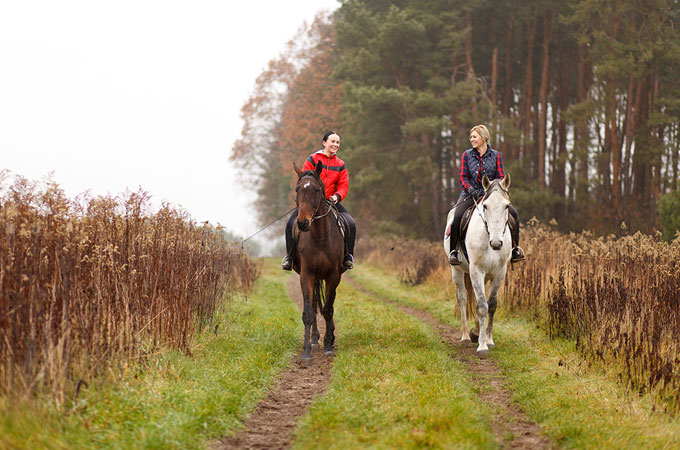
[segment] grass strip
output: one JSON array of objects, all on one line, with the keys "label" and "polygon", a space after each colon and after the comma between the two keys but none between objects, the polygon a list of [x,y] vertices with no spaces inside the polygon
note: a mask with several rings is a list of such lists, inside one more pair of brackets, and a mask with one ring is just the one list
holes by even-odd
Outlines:
[{"label": "grass strip", "polygon": [[334,361],[331,383],[326,394],[314,401],[308,412],[299,422],[293,447],[298,449],[371,448],[496,448],[488,420],[490,412],[476,402],[474,381],[462,363],[452,359],[450,351],[435,332],[421,322],[384,303],[353,289],[348,283],[342,282],[339,288],[335,308],[337,354]]},{"label": "grass strip", "polygon": [[[606,368],[580,358],[573,343],[565,340],[550,340],[535,323],[525,318],[502,314],[502,298],[494,327],[495,348],[487,356],[498,364],[517,402],[532,420],[539,424],[547,435],[564,448],[610,448],[614,449],[645,448],[680,448],[680,420],[656,410],[651,396],[634,396],[616,382]],[[402,304],[428,311],[450,326],[460,327],[458,309],[448,307],[456,304],[454,297],[452,302],[443,302],[447,294],[426,284],[412,288],[402,284],[390,274],[381,269],[359,265],[351,275],[368,289]]]},{"label": "grass strip", "polygon": [[75,413],[63,417],[48,407],[40,407],[38,401],[18,408],[1,403],[3,420],[0,424],[0,448],[204,448],[208,440],[236,432],[241,425],[241,421],[261,398],[277,373],[286,366],[299,347],[302,330],[299,312],[285,292],[286,275],[275,269],[274,263],[267,263],[255,291],[251,296],[234,298],[225,304],[217,334],[211,329],[198,336],[192,350],[193,356],[169,350],[136,367],[129,367],[124,376],[91,386],[82,393]]}]

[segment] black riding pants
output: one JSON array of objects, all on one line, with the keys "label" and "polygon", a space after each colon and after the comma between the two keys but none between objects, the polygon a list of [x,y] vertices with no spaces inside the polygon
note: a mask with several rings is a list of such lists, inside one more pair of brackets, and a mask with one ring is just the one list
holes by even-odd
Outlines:
[{"label": "black riding pants", "polygon": [[[343,215],[349,224],[350,232],[346,239],[349,254],[353,256],[356,236],[356,222],[347,210],[341,203],[337,203],[336,207],[339,213]],[[295,244],[292,233],[293,227],[297,217],[297,208],[293,210],[293,211],[286,225],[285,232],[286,250],[288,255],[291,255]]]},{"label": "black riding pants", "polygon": [[[454,218],[451,226],[450,241],[450,249],[452,250],[456,248],[459,239],[460,223],[465,212],[474,202],[473,197],[470,196],[457,205],[456,208]],[[515,226],[511,228],[512,243],[513,247],[519,245],[519,220],[517,211],[512,204],[509,207],[509,211],[512,217],[514,218]]]}]

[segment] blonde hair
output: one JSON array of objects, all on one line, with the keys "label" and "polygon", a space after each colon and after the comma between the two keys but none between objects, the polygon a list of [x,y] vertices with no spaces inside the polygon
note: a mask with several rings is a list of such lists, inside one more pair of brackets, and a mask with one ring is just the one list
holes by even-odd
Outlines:
[{"label": "blonde hair", "polygon": [[489,143],[490,139],[490,134],[486,126],[484,125],[476,125],[478,126],[474,126],[470,131],[470,135],[473,131],[476,131],[484,140],[487,144]]}]

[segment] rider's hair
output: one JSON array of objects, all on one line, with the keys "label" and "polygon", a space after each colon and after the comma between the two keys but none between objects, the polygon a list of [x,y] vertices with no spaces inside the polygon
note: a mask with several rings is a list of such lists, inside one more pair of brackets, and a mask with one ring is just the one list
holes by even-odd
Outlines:
[{"label": "rider's hair", "polygon": [[477,131],[477,132],[484,140],[487,144],[489,143],[490,139],[490,134],[486,126],[484,125],[476,125],[478,126],[474,126],[470,131],[470,135],[473,131]]},{"label": "rider's hair", "polygon": [[322,142],[326,142],[329,136],[335,134],[339,136],[338,133],[335,132],[331,130],[330,130],[326,132],[323,137]]}]

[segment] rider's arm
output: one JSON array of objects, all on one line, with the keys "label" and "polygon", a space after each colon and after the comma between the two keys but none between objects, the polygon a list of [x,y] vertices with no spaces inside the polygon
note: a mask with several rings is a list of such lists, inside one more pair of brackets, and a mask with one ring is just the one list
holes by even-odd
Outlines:
[{"label": "rider's arm", "polygon": [[464,152],[461,160],[460,169],[460,174],[459,178],[461,187],[465,192],[470,192],[471,187],[470,179],[469,166],[467,160],[467,152]]},{"label": "rider's arm", "polygon": [[337,183],[337,187],[336,194],[340,195],[340,200],[342,200],[348,195],[349,181],[348,173],[346,167],[347,166],[343,166],[340,172],[340,175]]}]

